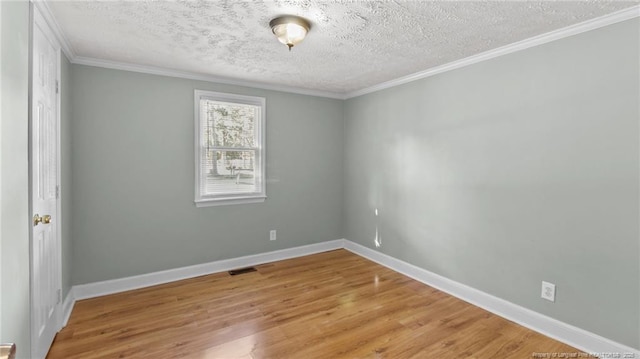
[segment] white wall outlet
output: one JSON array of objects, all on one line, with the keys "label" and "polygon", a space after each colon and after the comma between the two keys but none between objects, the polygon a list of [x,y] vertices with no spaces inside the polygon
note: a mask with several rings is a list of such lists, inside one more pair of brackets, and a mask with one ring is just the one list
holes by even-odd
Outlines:
[{"label": "white wall outlet", "polygon": [[270,230],[270,237],[269,237],[271,241],[275,241],[277,237],[277,233],[276,230]]},{"label": "white wall outlet", "polygon": [[541,297],[552,302],[555,302],[555,284],[543,281],[542,282],[542,288]]}]

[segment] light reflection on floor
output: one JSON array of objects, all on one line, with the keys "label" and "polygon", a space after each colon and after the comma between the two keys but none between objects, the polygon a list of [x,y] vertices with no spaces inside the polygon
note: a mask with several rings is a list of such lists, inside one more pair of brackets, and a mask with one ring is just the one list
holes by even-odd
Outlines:
[{"label": "light reflection on floor", "polygon": [[251,354],[256,349],[258,342],[258,338],[256,338],[262,334],[254,334],[207,349],[203,354],[202,359],[234,358],[252,358]]}]

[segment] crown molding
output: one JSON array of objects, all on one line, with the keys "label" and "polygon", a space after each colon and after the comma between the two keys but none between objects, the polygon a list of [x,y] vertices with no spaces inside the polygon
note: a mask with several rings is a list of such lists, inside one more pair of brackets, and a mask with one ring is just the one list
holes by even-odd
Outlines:
[{"label": "crown molding", "polygon": [[418,72],[402,77],[359,90],[349,92],[344,94],[344,98],[348,99],[390,88],[460,68],[505,55],[575,35],[592,30],[627,20],[640,16],[640,5],[636,5],[610,14],[566,27],[543,34],[487,51],[459,60]]},{"label": "crown molding", "polygon": [[245,80],[227,78],[215,76],[192,72],[176,70],[159,67],[106,60],[77,56],[70,61],[74,64],[78,64],[90,66],[157,75],[217,83],[221,84],[234,85],[259,89],[278,91],[306,95],[330,98],[339,99],[345,99],[343,94],[325,91],[308,89],[290,86],[270,84]]},{"label": "crown molding", "polygon": [[44,17],[45,21],[53,32],[60,45],[63,52],[70,61],[77,57],[70,43],[59,25],[52,12],[48,4],[48,0],[30,0],[38,9]]},{"label": "crown molding", "polygon": [[640,4],[635,6],[593,19],[556,30],[455,61],[355,91],[341,93],[257,82],[253,81],[221,77],[205,74],[137,64],[77,56],[70,43],[59,26],[48,5],[49,0],[31,0],[42,12],[47,22],[53,30],[65,54],[72,64],[77,64],[142,73],[195,80],[261,89],[344,100],[383,90],[446,72],[540,45],[638,17],[640,17]]}]

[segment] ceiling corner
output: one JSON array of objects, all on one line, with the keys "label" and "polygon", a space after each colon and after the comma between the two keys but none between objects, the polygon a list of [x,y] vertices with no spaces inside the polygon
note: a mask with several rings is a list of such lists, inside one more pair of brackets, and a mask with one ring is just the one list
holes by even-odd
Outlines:
[{"label": "ceiling corner", "polygon": [[38,8],[48,24],[54,33],[54,35],[59,43],[63,52],[71,63],[76,57],[76,53],[59,25],[48,4],[49,0],[39,0],[37,1],[33,1],[34,6]]}]

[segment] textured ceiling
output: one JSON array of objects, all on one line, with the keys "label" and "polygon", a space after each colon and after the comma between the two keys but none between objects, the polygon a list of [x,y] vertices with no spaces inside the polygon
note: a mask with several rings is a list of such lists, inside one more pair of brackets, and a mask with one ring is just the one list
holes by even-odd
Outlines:
[{"label": "textured ceiling", "polygon": [[[543,1],[476,2],[464,1],[393,1],[230,0],[226,1],[56,1],[49,3],[53,14],[77,56],[166,68],[220,77],[339,93],[348,93],[457,60],[479,53],[633,6],[639,2],[607,1]],[[306,40],[290,52],[271,33],[268,23],[273,17],[284,14],[295,14],[311,20],[312,28]]]}]

